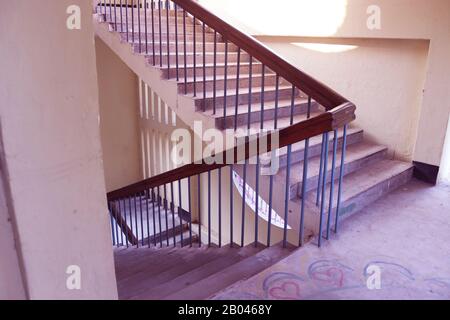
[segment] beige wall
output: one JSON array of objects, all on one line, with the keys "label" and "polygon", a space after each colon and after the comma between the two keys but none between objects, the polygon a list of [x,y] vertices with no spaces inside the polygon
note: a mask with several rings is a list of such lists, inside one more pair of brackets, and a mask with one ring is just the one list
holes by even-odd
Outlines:
[{"label": "beige wall", "polygon": [[[430,42],[421,104],[418,112],[417,137],[409,136],[410,139],[416,140],[413,156],[414,160],[439,166],[441,160],[448,116],[450,111],[450,59],[450,2],[446,0],[375,0],[280,0],[275,2],[271,0],[200,0],[200,2],[219,15],[245,31],[257,36],[292,37],[284,40],[287,50],[294,37],[322,37],[343,39],[347,38],[425,40]],[[369,30],[366,23],[368,17],[367,6],[377,4],[381,9],[381,30]],[[317,78],[331,85],[336,75],[324,76]],[[342,80],[348,81],[354,77],[354,73],[341,73]],[[391,117],[403,119],[404,115],[400,113],[406,106],[396,111]],[[345,95],[351,95],[355,87],[347,89],[343,88],[340,92]],[[406,75],[394,74],[391,70],[385,77],[399,78]],[[374,123],[382,123],[384,115],[373,114],[377,119]],[[384,104],[396,100],[396,96],[386,96]],[[295,63],[301,68],[306,67],[299,57]],[[345,66],[350,70],[358,68],[353,62]],[[366,105],[358,105],[358,113],[362,115],[361,111]],[[372,131],[381,131],[381,128],[363,128]],[[366,78],[367,82],[376,75],[371,74]],[[314,77],[319,71],[312,71]],[[330,69],[330,74],[335,71]],[[413,134],[414,130],[408,130]]]},{"label": "beige wall", "polygon": [[112,191],[138,181],[142,179],[140,153],[139,122],[139,102],[138,77],[106,46],[102,40],[95,37],[100,109],[100,125],[105,177],[107,191]]},{"label": "beige wall", "polygon": [[[92,1],[47,0],[37,1],[19,0],[3,2],[0,14],[0,40],[2,47],[0,54],[0,68],[2,72],[0,79],[0,114],[4,151],[18,236],[29,297],[35,299],[117,299],[117,292],[106,202],[99,128],[98,94],[91,12]],[[66,8],[75,3],[82,8],[82,30],[69,31],[66,27]],[[66,286],[67,275],[66,270],[69,265],[78,265],[81,269],[81,290],[68,290]]]}]

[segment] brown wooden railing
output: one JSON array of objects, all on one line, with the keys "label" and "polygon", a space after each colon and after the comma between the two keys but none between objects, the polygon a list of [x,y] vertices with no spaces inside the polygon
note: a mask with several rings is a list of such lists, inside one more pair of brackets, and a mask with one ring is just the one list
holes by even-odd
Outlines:
[{"label": "brown wooden railing", "polygon": [[[304,215],[309,154],[309,139],[322,134],[320,174],[317,189],[317,204],[320,208],[319,247],[321,243],[327,201],[329,202],[326,237],[330,234],[333,197],[338,140],[338,129],[343,128],[341,160],[338,181],[337,207],[335,214],[335,231],[337,231],[344,165],[347,124],[355,119],[355,105],[327,86],[292,65],[256,39],[229,24],[193,0],[156,1],[144,0],[128,1],[127,7],[119,0],[98,0],[97,12],[132,44],[137,53],[145,55],[153,66],[166,70],[169,78],[174,67],[177,81],[184,86],[182,94],[190,94],[202,101],[203,111],[207,107],[207,99],[212,99],[213,113],[222,107],[225,120],[228,105],[235,107],[234,128],[237,127],[238,112],[240,85],[244,78],[239,72],[244,65],[243,56],[247,57],[249,75],[244,79],[250,84],[245,96],[248,101],[248,130],[250,126],[250,115],[254,97],[252,80],[257,78],[252,72],[257,63],[261,65],[262,75],[257,79],[262,82],[260,89],[261,114],[260,129],[264,129],[264,107],[269,101],[275,104],[274,129],[279,131],[279,145],[272,145],[269,134],[263,134],[255,141],[258,145],[263,141],[268,141],[268,149],[258,149],[252,155],[250,145],[252,140],[245,142],[243,158],[238,158],[238,147],[223,153],[233,152],[234,163],[208,164],[205,160],[200,164],[192,163],[111,192],[107,196],[116,226],[116,239],[118,235],[117,227],[123,230],[128,243],[139,244],[138,216],[135,217],[135,235],[130,234],[126,221],[118,220],[117,212],[128,200],[130,212],[133,204],[128,199],[134,198],[134,206],[136,210],[136,198],[144,197],[156,203],[157,211],[161,205],[175,213],[175,206],[181,213],[183,204],[173,204],[173,188],[173,184],[185,179],[190,179],[197,176],[200,184],[200,174],[208,173],[208,200],[210,205],[210,176],[212,171],[231,165],[230,180],[234,164],[244,160],[244,187],[248,160],[253,157],[258,157],[256,196],[258,200],[259,155],[287,147],[286,186],[290,176],[292,145],[304,141],[303,179],[300,210],[299,245],[303,244]],[[277,126],[279,101],[282,94],[290,99],[290,125],[280,130]],[[295,100],[302,96],[307,98],[307,118],[297,123],[294,122]],[[218,88],[217,84],[219,63],[217,63],[219,35],[225,47],[223,69],[223,88]],[[329,132],[334,132],[332,147],[332,166],[329,199],[325,200],[326,196]],[[236,74],[232,78],[228,73],[231,43],[237,48]],[[285,188],[284,245],[287,241],[288,201],[289,189]],[[207,63],[207,36],[213,40],[213,59],[211,72]],[[267,90],[264,81],[269,71],[276,75],[274,89]],[[205,92],[210,80],[206,78],[207,71],[213,74],[212,98]],[[321,105],[324,109],[323,113],[311,116],[311,107],[313,102]],[[244,191],[242,214],[241,246],[244,242],[245,195]],[[211,244],[211,209],[209,204],[208,211],[208,243]],[[236,81],[236,95],[229,95],[230,87],[226,87],[231,79]],[[193,72],[193,92],[188,92],[188,70]],[[255,216],[255,245],[258,241],[258,203]],[[269,218],[271,213],[273,177],[270,181]],[[219,246],[221,243],[221,210],[219,204]],[[189,208],[193,200],[189,189],[182,192],[188,192]],[[169,184],[171,188],[172,195],[168,198],[166,188]],[[281,79],[287,85],[287,89],[279,87]],[[217,92],[223,89],[223,97],[219,100]],[[270,221],[267,242],[270,245]],[[192,236],[192,219],[188,225]],[[202,223],[198,220],[200,237]],[[141,228],[144,228],[142,214],[141,209]],[[230,239],[233,244],[232,225]],[[159,194],[162,187],[165,195]],[[203,98],[198,91],[202,88]],[[187,30],[187,20],[191,29]],[[153,215],[157,214],[153,205]],[[183,223],[180,212],[180,224]],[[202,192],[199,185],[198,193]],[[147,216],[149,211],[147,202]],[[187,62],[188,58],[194,61]]]}]

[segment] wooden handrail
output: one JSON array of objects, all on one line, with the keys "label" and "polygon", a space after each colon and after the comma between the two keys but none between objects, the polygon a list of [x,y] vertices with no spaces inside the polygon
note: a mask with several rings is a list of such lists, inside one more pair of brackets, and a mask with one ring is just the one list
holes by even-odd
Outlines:
[{"label": "wooden handrail", "polygon": [[[339,128],[355,119],[355,107],[352,103],[348,102],[336,108],[309,119],[279,130],[279,141],[277,145],[272,145],[270,132],[265,134],[252,141],[248,141],[244,144],[222,152],[217,154],[215,158],[227,159],[226,155],[230,153],[234,155],[234,159],[233,163],[238,163],[257,155],[267,153],[307,139],[325,132],[329,132]],[[201,164],[192,163],[164,173],[130,185],[126,187],[107,193],[108,201],[114,201],[122,198],[131,196],[146,190],[203,173],[224,167],[230,165],[230,163],[220,163],[210,164],[204,159]],[[268,147],[262,148],[258,148],[263,142]],[[243,150],[242,157],[239,158],[239,154],[238,150]],[[257,148],[251,148],[250,145],[256,143]]]},{"label": "wooden handrail", "polygon": [[215,15],[198,3],[192,0],[172,0],[173,2],[220,34],[226,39],[245,51],[250,55],[258,60],[273,71],[321,104],[326,110],[330,110],[349,101],[329,87],[300,70],[288,62],[252,36],[246,34]]}]

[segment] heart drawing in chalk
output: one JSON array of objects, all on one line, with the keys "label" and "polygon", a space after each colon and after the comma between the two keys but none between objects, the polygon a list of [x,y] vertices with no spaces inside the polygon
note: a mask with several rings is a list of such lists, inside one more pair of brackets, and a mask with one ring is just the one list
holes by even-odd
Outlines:
[{"label": "heart drawing in chalk", "polygon": [[283,282],[280,286],[274,287],[269,290],[269,296],[275,299],[286,300],[293,300],[300,299],[300,289],[298,284],[294,282],[290,281],[286,281],[288,282]]},{"label": "heart drawing in chalk", "polygon": [[328,269],[322,270],[316,270],[312,273],[312,277],[313,279],[324,283],[327,285],[329,285],[340,288],[343,286],[344,278],[344,274],[342,270],[338,268],[334,267],[329,267]]}]

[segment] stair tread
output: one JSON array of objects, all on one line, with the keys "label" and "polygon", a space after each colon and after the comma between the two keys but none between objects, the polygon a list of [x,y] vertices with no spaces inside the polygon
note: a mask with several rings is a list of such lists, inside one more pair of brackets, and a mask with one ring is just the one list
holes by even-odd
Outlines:
[{"label": "stair tread", "polygon": [[[227,96],[235,96],[236,92],[236,88],[233,89],[229,88],[226,92]],[[194,100],[203,100],[203,94],[198,93],[196,97],[193,97],[193,94],[187,94],[187,96],[191,96]],[[247,88],[239,88],[238,92],[239,96],[241,94],[245,94],[249,93],[249,89]],[[291,90],[293,86],[289,85],[280,85],[278,90],[287,90],[287,89]],[[225,92],[224,90],[216,90],[216,97],[219,98],[224,96]],[[276,87],[274,86],[265,86],[264,88],[265,92],[274,91],[275,91]],[[206,99],[215,97],[213,91],[208,91],[207,89],[206,94]],[[261,93],[262,89],[261,86],[252,89],[252,93]]]},{"label": "stair tread", "polygon": [[[379,152],[387,150],[387,147],[379,144],[363,141],[346,147],[345,164],[347,164],[357,160],[362,159]],[[302,182],[303,178],[303,161],[291,165],[290,178],[290,184]],[[320,165],[320,156],[315,156],[317,157],[310,158],[308,162],[308,178],[314,177],[319,175]],[[336,168],[335,173],[337,178],[339,173],[341,152],[340,149],[337,153],[336,162]],[[277,177],[285,180],[287,168],[283,168],[278,171]],[[331,169],[332,159],[332,150],[330,150],[328,160],[328,173]]]},{"label": "stair tread", "polygon": [[245,259],[207,277],[185,288],[163,298],[165,299],[174,300],[184,299],[182,300],[192,300],[205,299],[233,284],[238,281],[247,279],[252,276],[262,271],[289,255],[294,249],[291,245],[286,248],[282,248],[281,244],[277,244],[261,251],[256,254]]},{"label": "stair tread", "polygon": [[[244,248],[240,248],[236,246],[232,248],[228,247],[218,248],[210,248],[211,251],[216,252],[221,250],[221,253],[207,262],[189,269],[166,282],[146,290],[140,293],[134,294],[133,295],[132,299],[159,299],[178,291],[190,285],[191,284],[200,280],[248,257],[255,254],[263,249],[262,245],[255,249],[252,245]],[[209,254],[206,251],[205,254]]]}]

